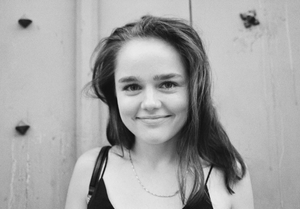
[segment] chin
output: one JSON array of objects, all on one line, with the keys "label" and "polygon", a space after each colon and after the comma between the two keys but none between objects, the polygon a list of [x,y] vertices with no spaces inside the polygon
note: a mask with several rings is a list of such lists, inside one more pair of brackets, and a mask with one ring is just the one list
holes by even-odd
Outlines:
[{"label": "chin", "polygon": [[176,139],[175,138],[174,136],[163,136],[163,134],[159,133],[161,134],[153,135],[149,135],[146,137],[145,138],[146,133],[145,135],[144,133],[142,137],[136,137],[136,140],[140,140],[148,144],[157,145],[163,144],[167,143],[172,142]]}]

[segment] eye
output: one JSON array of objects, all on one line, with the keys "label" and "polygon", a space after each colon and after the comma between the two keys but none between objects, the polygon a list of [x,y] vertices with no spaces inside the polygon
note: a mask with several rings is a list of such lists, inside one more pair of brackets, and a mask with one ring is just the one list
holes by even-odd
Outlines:
[{"label": "eye", "polygon": [[130,85],[126,85],[123,89],[125,91],[137,91],[141,89],[141,88],[142,87],[137,84],[128,84]]},{"label": "eye", "polygon": [[160,88],[165,89],[171,89],[177,86],[179,86],[174,82],[166,81],[168,82],[163,82],[160,86]]}]

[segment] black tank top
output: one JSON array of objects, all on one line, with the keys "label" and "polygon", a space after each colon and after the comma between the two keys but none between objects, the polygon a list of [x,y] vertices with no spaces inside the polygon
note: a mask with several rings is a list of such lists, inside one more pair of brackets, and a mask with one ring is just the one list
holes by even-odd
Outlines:
[{"label": "black tank top", "polygon": [[[99,180],[97,183],[94,192],[93,190],[93,194],[90,199],[87,206],[87,209],[114,209],[108,197],[106,188],[105,183],[103,180],[103,175],[105,171],[108,154],[107,150],[104,157],[106,158],[104,167],[101,174],[100,174],[99,170],[98,173],[97,170],[100,168],[94,169],[94,174],[96,169],[96,171],[99,175],[98,174]],[[213,167],[212,165],[207,176],[205,183],[205,194],[202,199],[199,200],[192,205],[187,205],[182,209],[194,209],[198,208],[205,209],[213,209],[210,198],[208,190],[206,185]],[[98,162],[99,158],[99,156],[97,160]],[[97,166],[97,161],[96,164]]]}]

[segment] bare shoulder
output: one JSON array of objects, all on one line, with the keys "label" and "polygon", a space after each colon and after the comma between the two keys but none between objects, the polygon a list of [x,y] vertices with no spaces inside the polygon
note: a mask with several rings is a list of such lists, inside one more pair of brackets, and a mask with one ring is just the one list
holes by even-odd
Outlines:
[{"label": "bare shoulder", "polygon": [[90,150],[82,154],[78,159],[75,165],[71,180],[70,181],[65,208],[68,209],[81,209],[86,208],[86,197],[88,193],[88,187],[92,174],[96,159],[100,150],[100,147],[98,147]]},{"label": "bare shoulder", "polygon": [[94,164],[98,155],[100,151],[101,147],[97,147],[87,151],[80,156],[77,161],[76,166],[89,166],[91,163]]},{"label": "bare shoulder", "polygon": [[232,209],[241,209],[239,208],[248,209],[254,209],[254,205],[252,189],[251,181],[250,176],[249,170],[247,167],[244,177],[233,185],[233,189],[234,193],[232,196]]},{"label": "bare shoulder", "polygon": [[235,183],[232,187],[234,194],[230,194],[226,187],[225,182],[225,178],[224,173],[220,168],[214,167],[212,171],[207,185],[211,199],[214,209],[254,209],[253,200],[252,189],[249,171],[247,169],[245,174],[243,178]]},{"label": "bare shoulder", "polygon": [[224,174],[222,170],[216,167],[213,167],[209,178],[207,184],[207,186],[211,200],[214,209],[231,209],[231,199],[230,194],[226,188]]},{"label": "bare shoulder", "polygon": [[[90,179],[93,171],[96,160],[97,157],[101,148],[102,147],[98,147],[87,151],[80,156],[77,161],[73,172],[73,176],[81,178],[80,180],[82,180],[84,184],[84,186],[86,186]],[[88,181],[88,182],[85,181],[89,180]],[[79,180],[78,178],[77,180]]]},{"label": "bare shoulder", "polygon": [[73,173],[73,176],[77,174],[79,174],[79,177],[80,175],[82,179],[89,178],[91,177],[92,173],[95,163],[97,157],[100,150],[100,146],[96,148],[92,149],[82,154],[78,159],[75,165]]}]

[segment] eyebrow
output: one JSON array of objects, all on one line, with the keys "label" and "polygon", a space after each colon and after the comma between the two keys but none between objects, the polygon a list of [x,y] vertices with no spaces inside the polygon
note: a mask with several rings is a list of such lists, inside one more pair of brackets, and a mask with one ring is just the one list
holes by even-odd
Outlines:
[{"label": "eyebrow", "polygon": [[171,74],[163,74],[154,76],[154,80],[167,80],[173,78],[182,78],[183,76],[179,74],[173,73],[169,73]]},{"label": "eyebrow", "polygon": [[[159,80],[167,80],[173,78],[182,78],[183,76],[179,74],[173,73],[169,73],[171,74],[167,74],[155,75],[153,79],[156,81]],[[129,77],[124,77],[119,79],[118,82],[121,83],[126,83],[137,82],[139,79],[137,77],[133,76],[127,76]]]},{"label": "eyebrow", "polygon": [[138,78],[134,76],[127,76],[129,77],[124,77],[118,80],[119,83],[127,83],[134,82],[138,81]]}]

